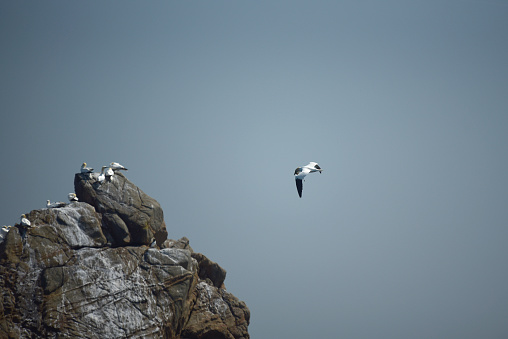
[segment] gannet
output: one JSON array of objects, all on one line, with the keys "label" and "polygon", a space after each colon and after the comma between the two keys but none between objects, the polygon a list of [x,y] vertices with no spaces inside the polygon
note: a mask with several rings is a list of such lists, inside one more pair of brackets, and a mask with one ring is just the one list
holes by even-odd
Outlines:
[{"label": "gannet", "polygon": [[107,167],[105,171],[105,176],[108,177],[112,177],[114,174],[114,172],[112,168],[111,167]]},{"label": "gannet", "polygon": [[25,214],[22,214],[20,218],[20,224],[23,226],[31,227],[29,226],[31,226],[31,222],[27,219]]},{"label": "gannet", "polygon": [[8,225],[10,226],[2,226],[2,228],[0,230],[0,244],[4,240],[7,234],[12,226]]},{"label": "gannet", "polygon": [[296,184],[297,190],[300,198],[302,197],[303,185],[303,180],[306,175],[310,173],[316,172],[320,172],[321,174],[322,169],[320,168],[316,162],[310,162],[309,164],[301,167],[296,168],[294,173]]},{"label": "gannet", "polygon": [[102,166],[100,174],[97,179],[100,182],[104,181],[105,178],[104,169],[108,167],[106,166]]},{"label": "gannet", "polygon": [[100,183],[101,182],[105,180],[105,178],[109,178],[111,181],[111,178],[114,174],[114,172],[110,167],[106,166],[102,166],[101,172],[97,179]]},{"label": "gannet", "polygon": [[115,171],[122,170],[129,170],[126,168],[122,165],[116,162],[111,162],[110,167],[111,169]]},{"label": "gannet", "polygon": [[71,202],[78,201],[78,198],[75,193],[69,193],[68,196],[68,200]]},{"label": "gannet", "polygon": [[64,207],[66,204],[63,202],[57,202],[51,203],[50,200],[47,200],[47,205],[46,203],[47,208],[55,208]]},{"label": "gannet", "polygon": [[87,167],[87,166],[86,162],[84,162],[81,167],[81,173],[91,173],[93,172],[93,168],[91,168]]}]

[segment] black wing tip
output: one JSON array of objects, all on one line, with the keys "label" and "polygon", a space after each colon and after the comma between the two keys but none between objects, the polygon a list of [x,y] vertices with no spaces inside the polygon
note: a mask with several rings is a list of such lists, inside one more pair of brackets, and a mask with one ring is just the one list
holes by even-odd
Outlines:
[{"label": "black wing tip", "polygon": [[300,199],[302,197],[303,185],[303,180],[301,179],[295,178],[297,189]]}]

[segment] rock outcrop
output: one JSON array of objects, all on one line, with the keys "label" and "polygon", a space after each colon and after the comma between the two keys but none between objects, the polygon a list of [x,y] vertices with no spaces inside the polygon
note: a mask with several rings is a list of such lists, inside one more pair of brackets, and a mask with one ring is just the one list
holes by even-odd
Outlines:
[{"label": "rock outcrop", "polygon": [[99,182],[96,175],[84,174],[76,174],[74,182],[75,190],[79,200],[87,203],[95,207],[96,211],[102,215],[104,229],[107,237],[113,246],[134,245],[150,245],[155,238],[159,246],[165,241],[168,235],[164,221],[162,209],[157,201],[144,193],[135,185],[126,179],[124,175],[119,172],[111,177]]},{"label": "rock outcrop", "polygon": [[33,227],[17,225],[10,230],[0,248],[0,338],[130,338],[247,339],[250,313],[246,305],[224,289],[226,271],[202,254],[192,251],[188,239],[168,240],[162,210],[155,200],[144,193],[118,172],[110,181],[98,182],[93,175],[75,174],[75,191],[80,200],[61,208],[35,210],[26,215]]}]

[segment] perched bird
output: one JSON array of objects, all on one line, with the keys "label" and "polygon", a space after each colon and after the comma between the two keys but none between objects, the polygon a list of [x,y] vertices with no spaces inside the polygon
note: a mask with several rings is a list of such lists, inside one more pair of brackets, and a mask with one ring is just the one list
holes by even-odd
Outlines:
[{"label": "perched bird", "polygon": [[102,166],[102,168],[100,174],[97,179],[100,182],[104,181],[105,178],[104,169],[108,167],[106,166]]},{"label": "perched bird", "polygon": [[20,224],[23,226],[31,227],[29,226],[31,226],[31,222],[27,219],[25,214],[22,214],[20,218]]},{"label": "perched bird", "polygon": [[93,168],[91,168],[87,167],[87,166],[86,162],[84,162],[81,167],[81,173],[91,173],[93,172]]},{"label": "perched bird", "polygon": [[64,207],[66,204],[63,202],[57,202],[51,203],[50,200],[47,200],[47,205],[46,203],[47,208],[55,208]]},{"label": "perched bird", "polygon": [[102,182],[107,178],[111,179],[111,175],[112,177],[114,174],[114,172],[110,167],[106,166],[102,166],[100,175],[98,176],[97,180],[100,182]]},{"label": "perched bird", "polygon": [[303,180],[306,175],[310,173],[316,172],[320,172],[320,174],[322,170],[316,162],[310,162],[309,164],[301,167],[296,168],[294,173],[296,184],[297,190],[300,198],[302,197],[303,185]]},{"label": "perched bird", "polygon": [[110,167],[111,169],[115,171],[122,170],[129,170],[126,168],[122,165],[116,162],[111,162]]},{"label": "perched bird", "polygon": [[71,203],[72,202],[78,201],[78,198],[75,193],[69,193],[68,195],[68,199]]},{"label": "perched bird", "polygon": [[2,226],[2,228],[0,230],[0,244],[4,240],[7,234],[12,226],[8,225],[10,226]]},{"label": "perched bird", "polygon": [[114,174],[114,172],[112,168],[111,167],[107,167],[104,173],[105,173],[106,178],[109,178],[113,176]]}]

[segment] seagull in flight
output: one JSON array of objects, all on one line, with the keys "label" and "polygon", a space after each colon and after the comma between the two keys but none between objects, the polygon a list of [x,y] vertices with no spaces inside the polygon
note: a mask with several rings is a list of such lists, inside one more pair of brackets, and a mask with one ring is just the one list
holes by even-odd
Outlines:
[{"label": "seagull in flight", "polygon": [[296,184],[297,190],[300,198],[302,197],[303,185],[303,180],[306,175],[310,173],[319,172],[321,174],[322,170],[316,162],[310,162],[309,164],[301,167],[296,168],[294,173]]}]

